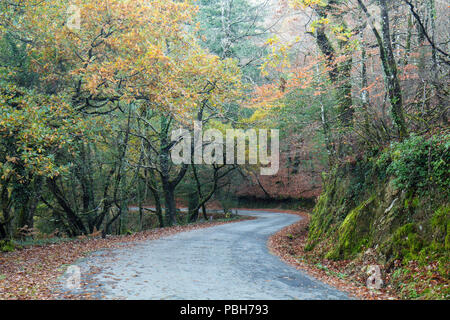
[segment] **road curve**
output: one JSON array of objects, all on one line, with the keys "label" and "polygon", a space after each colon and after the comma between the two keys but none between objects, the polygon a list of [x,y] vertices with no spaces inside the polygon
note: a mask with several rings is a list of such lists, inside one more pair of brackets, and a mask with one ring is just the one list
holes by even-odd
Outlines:
[{"label": "road curve", "polygon": [[[291,214],[257,211],[259,212],[242,210],[238,213],[258,217],[258,219],[239,222],[186,232],[155,240],[140,243],[130,248],[113,249],[109,254],[101,250],[76,263],[81,269],[82,279],[90,283],[80,291],[67,292],[73,294],[91,292],[96,294],[98,299],[152,299],[157,300],[166,299],[175,300],[179,299],[200,300],[214,299],[249,300],[332,299],[348,299],[348,295],[333,288],[286,264],[268,251],[267,244],[268,237],[283,228],[298,221],[300,217]],[[92,274],[91,269],[101,266],[101,271]],[[65,281],[63,276],[61,283]]]}]

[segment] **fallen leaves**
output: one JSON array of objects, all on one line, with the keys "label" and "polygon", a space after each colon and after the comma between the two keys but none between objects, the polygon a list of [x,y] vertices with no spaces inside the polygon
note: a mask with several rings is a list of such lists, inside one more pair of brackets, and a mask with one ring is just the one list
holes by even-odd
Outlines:
[{"label": "fallen leaves", "polygon": [[[307,240],[310,217],[309,213],[285,210],[283,212],[300,215],[303,219],[297,223],[285,228],[271,237],[268,242],[269,249],[287,263],[306,272],[319,280],[348,293],[352,296],[359,299],[374,300],[418,299],[419,298],[448,300],[450,296],[450,282],[438,273],[438,262],[431,262],[426,266],[420,266],[417,261],[411,261],[408,265],[404,265],[400,261],[396,261],[394,267],[387,270],[381,265],[385,286],[378,290],[371,290],[366,287],[367,269],[370,265],[377,264],[373,249],[366,250],[360,259],[334,261],[320,258],[314,251],[304,251]],[[279,212],[281,210],[273,210]]]},{"label": "fallen leaves", "polygon": [[[314,256],[314,252],[307,252],[304,250],[306,243],[310,218],[309,213],[289,210],[283,210],[281,211],[301,216],[303,219],[296,223],[283,229],[269,238],[268,246],[271,251],[278,256],[285,262],[301,270],[305,271],[310,275],[323,282],[349,294],[350,296],[361,299],[370,300],[393,300],[398,298],[384,289],[375,291],[368,289],[365,285],[364,279],[359,278],[355,275],[350,275],[344,272],[352,262],[348,260],[344,261],[339,261],[319,260]],[[277,213],[281,210],[275,210]]]},{"label": "fallen leaves", "polygon": [[[232,221],[208,222],[149,230],[126,236],[109,236],[105,239],[99,238],[78,239],[71,241],[39,246],[31,246],[17,251],[6,253],[0,253],[0,300],[8,299],[29,300],[52,300],[61,298],[60,294],[55,290],[55,285],[59,277],[64,273],[68,266],[72,264],[89,253],[95,251],[133,245],[141,241],[153,240],[183,232],[215,226],[241,220],[230,220]],[[83,299],[93,298],[91,293],[82,296],[66,296],[62,298]],[[93,274],[99,270],[92,270]],[[242,220],[249,217],[242,217]]]}]

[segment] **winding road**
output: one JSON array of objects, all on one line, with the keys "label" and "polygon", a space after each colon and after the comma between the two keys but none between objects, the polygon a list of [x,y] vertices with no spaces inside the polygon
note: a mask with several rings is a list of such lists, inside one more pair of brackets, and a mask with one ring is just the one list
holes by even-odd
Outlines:
[{"label": "winding road", "polygon": [[[76,294],[90,291],[100,299],[152,299],[157,300],[166,299],[175,300],[179,299],[198,300],[216,299],[245,300],[338,299],[349,299],[348,295],[335,289],[284,263],[268,251],[267,244],[268,237],[283,228],[298,221],[300,217],[291,214],[268,212],[239,210],[240,214],[258,217],[257,219],[221,225],[177,234],[156,240],[139,243],[131,248],[114,249],[107,254],[103,251],[96,252],[76,263],[81,269],[82,279],[90,283],[80,292],[75,291],[69,292]],[[102,267],[96,274],[89,271],[96,267]]]}]

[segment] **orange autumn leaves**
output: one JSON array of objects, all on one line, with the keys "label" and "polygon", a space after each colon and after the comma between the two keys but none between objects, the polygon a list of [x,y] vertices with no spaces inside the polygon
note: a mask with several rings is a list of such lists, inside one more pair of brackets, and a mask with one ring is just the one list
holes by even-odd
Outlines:
[{"label": "orange autumn leaves", "polygon": [[[196,26],[193,19],[198,9],[187,1],[147,0],[66,0],[60,1],[13,0],[0,4],[0,37],[10,32],[24,41],[19,44],[25,47],[30,63],[29,71],[39,74],[39,87],[44,93],[38,96],[33,91],[20,93],[26,101],[18,108],[11,104],[9,96],[17,90],[16,86],[0,93],[0,102],[2,109],[0,116],[0,135],[15,136],[14,144],[22,162],[32,172],[48,176],[59,175],[65,168],[56,164],[55,153],[62,148],[71,148],[92,131],[110,125],[101,121],[101,117],[87,119],[78,112],[90,108],[96,111],[105,111],[129,104],[164,112],[169,112],[174,116],[189,121],[202,101],[208,100],[208,105],[217,109],[219,114],[221,106],[241,98],[241,73],[236,63],[230,59],[222,60],[203,49],[197,43]],[[68,23],[72,10],[68,12],[70,6],[78,7],[80,16],[80,28],[72,28]],[[0,164],[0,178],[6,178],[14,172],[15,166],[10,160]],[[98,121],[94,125],[90,121]]]},{"label": "orange autumn leaves", "polygon": [[[255,88],[253,99],[247,104],[247,108],[252,108],[256,111],[253,116],[249,121],[252,122],[263,120],[265,118],[269,117],[273,109],[283,107],[283,98],[288,94],[298,89],[308,89],[313,83],[317,65],[321,62],[322,58],[316,58],[318,59],[311,60],[310,63],[301,66],[293,65],[289,69],[282,73],[278,80],[268,84],[261,85]],[[326,68],[321,65],[320,68],[320,73],[326,73]],[[320,90],[316,88],[316,94],[321,94]],[[275,71],[279,71],[276,68]]]},{"label": "orange autumn leaves", "polygon": [[[30,52],[35,58],[36,69],[44,76],[58,74],[58,81],[67,83],[72,94],[78,95],[81,101],[89,100],[110,103],[145,103],[150,107],[181,114],[188,114],[198,106],[199,102],[208,99],[212,105],[218,106],[241,95],[240,70],[232,60],[221,60],[210,54],[199,46],[196,39],[196,27],[193,21],[197,8],[187,1],[147,0],[112,0],[106,1],[94,0],[58,1],[44,1],[37,6],[27,5],[23,28],[29,30],[34,40],[33,47]],[[80,29],[75,29],[67,27],[67,9],[71,4],[79,8],[80,18]],[[214,84],[217,89],[205,92],[204,87],[209,83]],[[71,72],[62,72],[58,69],[62,66]]]}]

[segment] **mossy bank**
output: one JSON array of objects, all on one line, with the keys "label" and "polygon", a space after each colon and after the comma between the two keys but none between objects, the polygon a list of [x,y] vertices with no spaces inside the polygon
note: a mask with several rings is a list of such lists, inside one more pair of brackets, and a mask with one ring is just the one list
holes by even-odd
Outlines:
[{"label": "mossy bank", "polygon": [[[406,298],[450,298],[449,293],[450,265],[449,261],[450,243],[450,207],[448,202],[450,186],[450,136],[441,134],[429,137],[413,136],[402,142],[393,144],[382,151],[374,151],[369,155],[336,167],[323,177],[324,189],[314,209],[309,230],[307,250],[313,250],[323,258],[337,260],[363,260],[368,253],[372,254],[374,262],[382,265],[385,273],[389,275],[385,284],[397,288],[400,295]],[[414,281],[419,278],[426,281],[418,288]],[[436,286],[433,277],[439,277],[440,281]],[[416,265],[415,273],[407,266]]]}]

